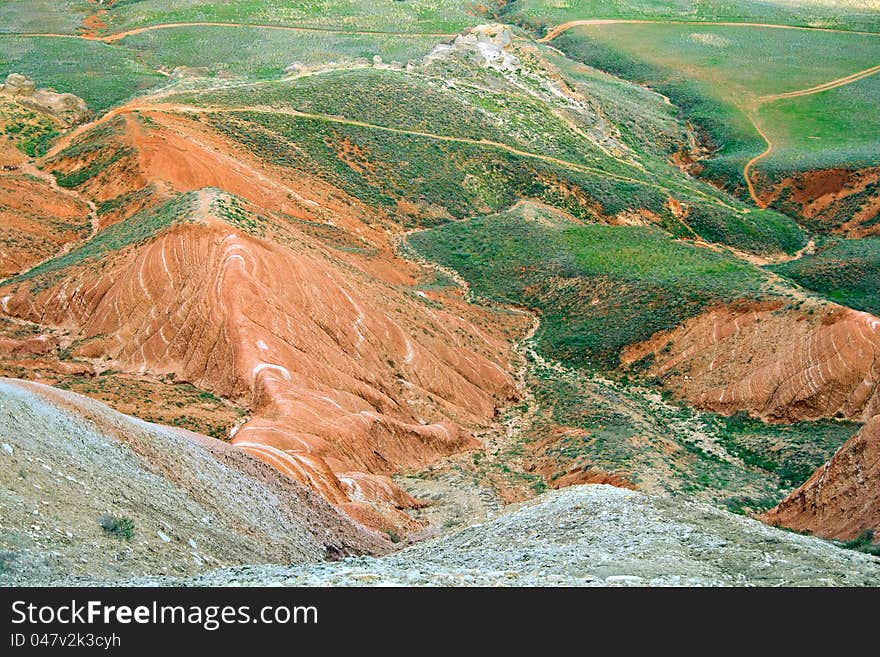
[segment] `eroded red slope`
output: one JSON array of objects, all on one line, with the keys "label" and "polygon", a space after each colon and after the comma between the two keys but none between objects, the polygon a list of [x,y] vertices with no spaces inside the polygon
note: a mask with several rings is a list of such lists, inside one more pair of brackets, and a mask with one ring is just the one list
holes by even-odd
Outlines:
[{"label": "eroded red slope", "polygon": [[[58,282],[35,294],[28,283],[2,291],[4,307],[10,315],[68,331],[76,345],[72,355],[94,360],[100,367],[159,376],[169,375],[249,406],[252,417],[236,431],[233,441],[372,525],[407,523],[406,517],[392,510],[416,503],[386,477],[399,470],[423,466],[440,456],[477,446],[468,429],[491,423],[497,406],[515,398],[505,338],[493,330],[487,316],[461,303],[452,309],[382,277],[394,255],[386,251],[377,260],[376,274],[371,277],[367,258],[353,265],[317,239],[287,226],[285,244],[256,237],[215,216],[215,203],[225,195],[215,190],[200,191],[192,220],[173,226],[139,247],[105,255],[100,265],[69,268]],[[405,280],[418,272],[400,260],[395,278]]]},{"label": "eroded red slope", "polygon": [[764,516],[767,522],[826,537],[847,540],[855,539],[868,530],[874,530],[876,539],[880,540],[880,415],[876,415],[854,436],[843,445],[827,464],[820,468],[796,491]]},{"label": "eroded red slope", "polygon": [[627,349],[623,361],[629,364],[653,353],[650,375],[664,377],[667,385],[682,397],[702,408],[728,413],[744,410],[769,420],[795,420],[840,417],[863,421],[880,412],[880,318],[830,304],[816,304],[800,309],[784,308],[780,301],[771,304],[716,308],[686,322],[682,327],[655,335],[651,340]]},{"label": "eroded red slope", "polygon": [[88,237],[90,230],[89,206],[73,194],[54,187],[47,181],[36,177],[30,173],[31,169],[24,160],[4,165],[5,170],[0,170],[0,279],[25,271],[37,263],[54,255],[69,244]]}]

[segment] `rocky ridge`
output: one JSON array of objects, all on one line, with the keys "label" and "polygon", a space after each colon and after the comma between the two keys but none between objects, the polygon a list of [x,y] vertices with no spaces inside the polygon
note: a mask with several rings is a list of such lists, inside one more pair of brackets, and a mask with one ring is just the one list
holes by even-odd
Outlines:
[{"label": "rocky ridge", "polygon": [[0,585],[56,584],[61,578],[88,577],[92,582],[152,574],[191,575],[210,568],[241,563],[290,563],[320,560],[367,552],[383,553],[392,547],[382,536],[353,523],[314,492],[290,480],[270,466],[225,443],[179,429],[150,424],[121,414],[87,398],[31,382],[0,379],[0,561]]},{"label": "rocky ridge", "polygon": [[363,557],[316,565],[287,567],[273,566],[224,569],[186,580],[153,579],[133,581],[129,584],[223,586],[229,585],[356,586],[430,585],[439,586],[870,586],[880,585],[880,559],[843,549],[819,539],[785,532],[707,505],[670,497],[652,496],[606,485],[581,485],[545,494],[527,503],[513,506],[493,519],[411,547],[383,558]]}]

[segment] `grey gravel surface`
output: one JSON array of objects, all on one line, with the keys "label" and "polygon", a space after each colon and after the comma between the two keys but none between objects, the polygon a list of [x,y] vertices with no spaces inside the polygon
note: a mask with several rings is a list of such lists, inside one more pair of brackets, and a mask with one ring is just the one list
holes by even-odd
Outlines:
[{"label": "grey gravel surface", "polygon": [[529,586],[566,585],[617,586],[880,586],[880,559],[841,548],[829,542],[780,530],[702,503],[692,503],[679,498],[649,495],[604,485],[584,485],[551,492],[492,519],[381,558],[354,558],[332,563],[290,567],[270,566],[224,569],[184,581],[153,579],[148,584],[314,586],[426,585]]},{"label": "grey gravel surface", "polygon": [[[142,422],[82,396],[31,383],[0,378],[0,585],[100,582],[149,575],[185,576],[233,564],[314,562],[349,554],[384,553],[391,547],[388,541],[350,521],[313,492],[289,480],[270,466],[224,443],[178,429]],[[106,533],[98,521],[104,516],[132,519],[135,528],[130,539]]]}]

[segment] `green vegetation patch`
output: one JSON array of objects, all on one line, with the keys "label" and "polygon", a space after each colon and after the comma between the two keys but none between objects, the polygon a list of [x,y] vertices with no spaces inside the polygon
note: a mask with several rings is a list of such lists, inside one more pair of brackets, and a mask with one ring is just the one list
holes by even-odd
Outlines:
[{"label": "green vegetation patch", "polygon": [[[880,165],[880,72],[853,83],[816,94],[774,101],[761,107],[758,115],[759,121],[774,142],[774,151],[770,157],[760,162],[757,171],[775,182],[793,168],[793,162],[801,170],[843,167],[856,168]],[[880,62],[879,52],[869,66]]]},{"label": "green vegetation patch", "polygon": [[122,117],[116,117],[81,136],[50,160],[50,166],[59,160],[76,159],[82,165],[71,171],[56,169],[51,170],[58,184],[66,188],[75,188],[100,175],[117,162],[133,154],[135,150],[115,138],[123,133],[126,120]]},{"label": "green vegetation patch", "polygon": [[428,225],[509,207],[521,197],[534,198],[562,208],[579,217],[596,218],[597,207],[608,214],[647,207],[663,213],[666,195],[650,186],[570,169],[486,145],[455,142],[315,119],[262,112],[234,112],[211,115],[208,119],[214,129],[247,147],[260,158],[277,165],[320,175],[366,203],[394,214],[408,225]]},{"label": "green vegetation patch", "polygon": [[[733,27],[702,25],[651,24],[588,26],[575,28],[561,35],[553,43],[574,59],[652,87],[668,96],[693,122],[705,130],[719,149],[713,158],[705,162],[705,177],[727,182],[731,189],[741,186],[741,170],[747,160],[763,151],[766,145],[749,118],[760,96],[804,89],[864,70],[880,61],[880,36],[754,27]],[[846,101],[834,102],[816,116],[813,105],[825,103],[826,93],[763,105],[760,111],[760,122],[774,143],[774,152],[761,165],[794,172],[814,166],[813,162],[800,159],[803,152],[822,154],[826,162],[845,163],[870,150],[870,137],[878,134],[869,125],[850,131],[845,126],[859,117],[876,115],[875,111],[852,112]],[[876,106],[873,90],[852,91],[854,106]],[[813,143],[816,131],[822,132],[823,143]]]},{"label": "green vegetation patch", "polygon": [[127,37],[119,43],[153,68],[163,67],[169,71],[179,66],[204,67],[208,74],[228,73],[255,78],[278,78],[288,66],[297,64],[307,67],[366,58],[370,60],[377,54],[386,62],[407,62],[425,57],[439,40],[435,37],[376,35],[321,32],[296,32],[246,27],[198,26],[149,31]]},{"label": "green vegetation patch", "polygon": [[[521,198],[531,198],[559,208],[585,220],[603,220],[621,213],[649,210],[666,230],[678,236],[694,236],[670,213],[667,191],[657,186],[658,174],[641,172],[646,182],[603,173],[604,168],[623,166],[611,159],[603,160],[594,173],[572,165],[521,155],[487,144],[459,142],[337,122],[331,119],[299,117],[269,112],[236,111],[211,114],[207,119],[215,130],[248,147],[256,156],[277,165],[319,175],[371,206],[384,209],[409,226],[426,226],[507,208]],[[687,187],[674,192],[691,207],[692,230],[701,236],[756,252],[794,252],[806,242],[800,229],[791,219],[774,212],[741,213],[698,195]],[[393,106],[377,102],[369,111],[373,120],[395,125]],[[479,131],[479,123],[467,126],[468,113],[448,104],[439,106],[448,114],[460,116],[462,125],[448,129],[460,132]],[[292,91],[269,88],[255,98],[268,104],[288,102]],[[328,95],[303,93],[296,100],[305,110],[309,103],[334,102]],[[344,111],[349,94],[340,94],[337,107]],[[672,187],[682,183],[666,170],[667,181]],[[427,120],[417,112],[403,121],[418,122]],[[369,105],[360,98],[349,102]],[[536,147],[538,154],[547,151]],[[502,135],[499,139],[515,140]]]},{"label": "green vegetation patch", "polygon": [[880,32],[880,10],[866,5],[865,0],[798,0],[792,1],[778,0],[771,2],[764,0],[512,0],[505,4],[502,14],[505,20],[516,21],[541,33],[551,26],[578,19],[631,19],[657,21],[730,22],[759,23]]},{"label": "green vegetation patch", "polygon": [[835,302],[880,316],[880,238],[867,238],[859,240],[835,239],[831,238],[821,244],[815,253],[806,255],[796,260],[773,266],[769,268],[807,288],[816,291]]},{"label": "green vegetation patch", "polygon": [[0,36],[4,33],[48,33],[75,34],[80,27],[84,18],[96,11],[95,3],[88,0],[3,0],[0,4]]},{"label": "green vegetation patch", "polygon": [[806,481],[818,467],[830,459],[840,446],[856,433],[861,425],[853,423],[832,421],[800,422],[789,424],[766,424],[741,412],[729,417],[719,416],[716,421],[718,426],[720,442],[731,454],[742,459],[747,464],[756,466],[778,475],[782,486],[796,488]]},{"label": "green vegetation patch", "polygon": [[110,10],[110,25],[113,31],[164,23],[206,21],[310,27],[344,31],[369,30],[396,32],[456,32],[476,22],[473,12],[477,3],[469,0],[351,0],[344,2],[336,0],[313,0],[306,2],[251,0],[219,1],[215,0],[119,0]]},{"label": "green vegetation patch", "polygon": [[31,157],[38,157],[44,155],[49,149],[54,139],[60,135],[61,131],[59,123],[50,117],[13,103],[4,103],[0,108],[0,124],[4,133],[15,145],[22,152]]},{"label": "green vegetation patch", "polygon": [[10,73],[20,73],[32,78],[39,88],[50,88],[56,91],[72,93],[84,99],[92,111],[101,112],[108,108],[156,86],[166,78],[150,70],[137,61],[133,55],[122,48],[97,42],[66,38],[13,37],[0,35],[0,78],[4,79]]},{"label": "green vegetation patch", "polygon": [[98,521],[99,525],[107,535],[126,540],[132,540],[135,532],[135,523],[130,517],[119,517],[108,515],[102,515]]},{"label": "green vegetation patch", "polygon": [[241,200],[234,196],[220,192],[212,201],[212,209],[217,215],[231,225],[240,229],[247,233],[260,238],[265,236],[269,221],[264,217],[246,210],[243,206]]},{"label": "green vegetation patch", "polygon": [[762,297],[765,278],[759,269],[725,254],[674,240],[658,229],[649,227],[585,225],[525,219],[519,210],[455,223],[412,235],[409,243],[420,253],[458,271],[471,285],[476,294],[502,302],[526,306],[541,313],[542,325],[538,336],[541,349],[552,357],[579,366],[590,364],[610,369],[617,367],[621,348],[646,339],[658,331],[672,328],[712,305]]}]

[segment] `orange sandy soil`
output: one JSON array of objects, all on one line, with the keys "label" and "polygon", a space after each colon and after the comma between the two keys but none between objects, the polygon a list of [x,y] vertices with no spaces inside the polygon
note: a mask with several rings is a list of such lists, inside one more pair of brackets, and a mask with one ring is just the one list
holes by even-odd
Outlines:
[{"label": "orange sandy soil", "polygon": [[[384,217],[323,182],[262,166],[187,118],[156,114],[149,124],[127,115],[122,141],[135,150],[78,191],[98,202],[153,185],[152,203],[174,191],[202,190],[192,221],[171,227],[138,247],[107,254],[98,265],[72,267],[36,294],[28,283],[0,290],[7,314],[39,325],[58,337],[73,359],[92,363],[96,373],[108,369],[122,374],[187,382],[250,411],[249,420],[236,431],[232,442],[312,488],[356,518],[375,527],[409,529],[413,523],[400,509],[417,504],[387,478],[396,471],[420,468],[442,456],[480,446],[471,431],[492,425],[498,408],[519,397],[512,376],[510,341],[518,332],[491,312],[469,305],[456,295],[417,294],[413,287],[433,275],[396,256],[391,246],[395,227]],[[266,234],[256,237],[231,225],[211,209],[220,189],[242,196],[249,212],[266,217]],[[331,226],[339,229],[362,248],[344,248],[325,235]],[[75,170],[83,163],[52,161],[53,168]],[[156,405],[148,398],[140,401],[148,413]],[[110,399],[118,408],[134,402]],[[82,392],[104,395],[84,385]]]},{"label": "orange sandy soil", "polygon": [[787,200],[800,214],[818,224],[826,224],[829,231],[843,234],[851,238],[880,235],[880,224],[876,220],[880,212],[880,194],[872,194],[861,200],[857,207],[847,211],[848,220],[841,224],[831,219],[853,195],[862,193],[871,186],[880,183],[880,168],[867,168],[859,170],[833,169],[811,171],[791,178],[784,179],[767,190],[762,190],[759,195],[764,206],[787,194]]}]

